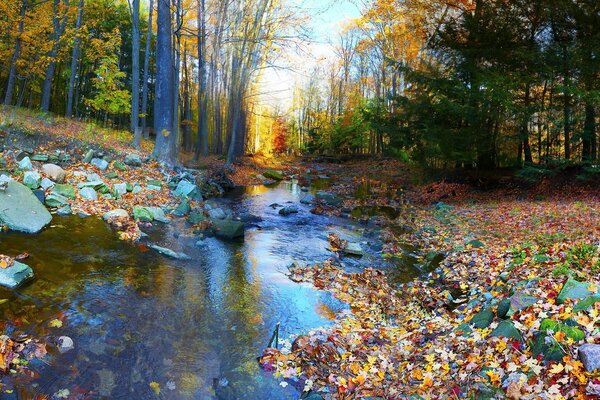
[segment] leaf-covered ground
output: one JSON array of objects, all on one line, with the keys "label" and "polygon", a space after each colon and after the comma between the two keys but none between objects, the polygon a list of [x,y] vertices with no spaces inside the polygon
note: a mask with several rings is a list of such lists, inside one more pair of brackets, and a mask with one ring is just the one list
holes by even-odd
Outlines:
[{"label": "leaf-covered ground", "polygon": [[[387,243],[383,256],[393,257],[402,253],[404,242],[416,245],[424,256],[423,268],[429,271],[419,280],[393,287],[383,272],[373,269],[351,274],[329,261],[320,265],[291,268],[291,280],[308,282],[350,304],[352,311],[340,316],[335,327],[311,332],[298,338],[287,351],[268,349],[261,359],[262,365],[281,379],[306,391],[337,399],[377,397],[387,398],[499,398],[528,399],[595,398],[600,392],[600,382],[594,373],[586,372],[576,350],[585,343],[600,343],[600,297],[596,297],[600,267],[598,241],[600,202],[593,188],[580,187],[557,190],[552,184],[528,189],[506,188],[484,192],[474,191],[469,185],[435,184],[411,189],[407,197],[395,198],[388,193],[399,193],[398,180],[384,172],[376,176],[381,184],[365,198],[345,200],[346,207],[372,204],[397,206],[411,200],[412,206],[404,206],[399,218],[385,223],[383,233]],[[353,193],[362,179],[359,167],[352,183],[336,185],[330,190],[340,193]],[[439,266],[428,266],[426,260],[438,252],[446,256]],[[567,288],[559,296],[567,280],[580,291],[569,299]],[[318,211],[336,213],[340,211],[326,208]],[[453,204],[439,202],[440,197]]]}]

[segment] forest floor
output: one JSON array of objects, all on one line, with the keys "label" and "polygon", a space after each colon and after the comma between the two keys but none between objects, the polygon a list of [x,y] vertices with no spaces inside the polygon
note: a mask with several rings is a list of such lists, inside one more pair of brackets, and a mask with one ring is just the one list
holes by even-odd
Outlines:
[{"label": "forest floor", "polygon": [[[332,177],[333,184],[328,190],[346,199],[337,207],[319,206],[312,211],[344,215],[346,209],[375,206],[399,209],[397,217],[379,217],[386,243],[383,257],[401,257],[407,244],[418,247],[422,260],[423,278],[395,286],[376,265],[359,273],[348,273],[331,260],[319,265],[291,268],[291,280],[308,282],[348,303],[352,312],[340,316],[335,327],[314,331],[295,340],[290,353],[268,348],[261,359],[262,367],[308,394],[319,393],[327,398],[486,398],[538,399],[595,398],[600,392],[598,346],[581,345],[600,343],[599,253],[600,196],[595,186],[570,179],[542,178],[535,183],[515,177],[483,192],[470,183],[446,183],[414,184],[416,172],[395,161],[357,162],[339,166],[321,165],[321,170]],[[332,249],[342,251],[345,244],[332,236]],[[444,258],[439,265],[434,262],[438,253]]]}]

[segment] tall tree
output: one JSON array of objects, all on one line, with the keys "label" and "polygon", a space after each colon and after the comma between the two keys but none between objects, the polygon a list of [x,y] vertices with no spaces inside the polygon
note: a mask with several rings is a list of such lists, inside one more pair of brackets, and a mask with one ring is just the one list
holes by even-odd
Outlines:
[{"label": "tall tree", "polygon": [[53,9],[53,16],[52,21],[53,29],[51,37],[52,45],[51,49],[47,55],[49,61],[42,86],[41,110],[45,112],[49,111],[51,98],[52,83],[58,61],[57,59],[60,43],[67,21],[69,0],[64,0],[64,7],[61,7],[61,0],[54,0]]},{"label": "tall tree", "polygon": [[132,89],[131,94],[132,104],[131,102],[130,128],[134,135],[133,145],[136,149],[140,146],[141,136],[141,130],[139,126],[139,108],[140,86],[140,0],[134,0],[130,3],[132,20],[132,73],[131,77],[132,81]]},{"label": "tall tree", "polygon": [[174,97],[173,92],[174,84],[173,69],[172,20],[170,0],[158,0],[157,9],[157,28],[156,61],[156,77],[154,111],[154,129],[156,133],[156,139],[153,154],[159,161],[172,165],[175,163],[175,144],[176,134],[172,132],[173,124],[173,103]]},{"label": "tall tree", "polygon": [[142,113],[141,127],[144,132],[146,132],[147,124],[147,115],[148,93],[149,70],[150,64],[151,53],[152,31],[152,22],[154,7],[154,0],[150,0],[149,5],[149,12],[148,19],[146,40],[144,60],[144,69],[142,91],[142,104],[141,115]]},{"label": "tall tree", "polygon": [[84,4],[84,0],[80,0],[78,6],[78,11],[77,15],[75,31],[75,35],[72,52],[71,61],[71,67],[68,91],[66,114],[67,117],[72,117],[73,113],[73,98],[74,94],[75,82],[77,75],[77,68],[79,57],[79,49],[81,41],[80,35],[80,31],[82,23],[83,12]]},{"label": "tall tree", "polygon": [[17,62],[21,56],[22,44],[22,37],[24,30],[24,21],[28,5],[28,0],[22,0],[19,16],[18,31],[15,41],[14,51],[12,57],[10,64],[8,81],[6,90],[4,103],[6,106],[10,105],[12,101],[16,78],[17,72]]}]

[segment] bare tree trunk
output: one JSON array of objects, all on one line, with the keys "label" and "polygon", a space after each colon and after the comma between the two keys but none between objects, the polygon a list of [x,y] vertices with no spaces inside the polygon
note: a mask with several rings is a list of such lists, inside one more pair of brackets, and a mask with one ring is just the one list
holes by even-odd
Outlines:
[{"label": "bare tree trunk", "polygon": [[46,70],[45,78],[42,87],[41,111],[45,112],[49,111],[50,105],[52,83],[57,64],[56,60],[60,44],[60,40],[64,30],[67,20],[67,14],[63,15],[62,22],[59,17],[59,10],[60,0],[54,0],[53,15],[53,25],[54,29],[52,35],[53,45],[51,49],[47,54],[50,61]]},{"label": "bare tree trunk", "polygon": [[140,27],[140,0],[132,0],[132,8],[131,12],[132,18],[132,85],[131,101],[130,128],[134,134],[133,147],[138,148],[140,147],[142,133],[139,127],[139,107],[140,85]]},{"label": "bare tree trunk", "polygon": [[72,117],[73,113],[73,99],[76,76],[77,76],[77,68],[79,56],[79,49],[81,40],[79,34],[82,22],[83,12],[84,0],[80,0],[78,6],[78,11],[76,23],[75,36],[72,52],[71,64],[71,68],[67,100],[66,117]]},{"label": "bare tree trunk", "polygon": [[158,28],[157,36],[156,57],[156,81],[154,111],[154,128],[156,132],[156,140],[153,153],[159,161],[172,165],[175,163],[174,142],[176,135],[171,132],[173,125],[173,103],[174,97],[172,92],[174,87],[173,82],[173,67],[172,38],[171,34],[172,30],[172,22],[170,6],[170,0],[158,0],[157,24]]},{"label": "bare tree trunk", "polygon": [[197,18],[198,28],[198,63],[199,61],[198,72],[199,89],[198,96],[198,125],[197,129],[198,135],[198,141],[195,154],[196,161],[201,153],[204,157],[208,155],[208,135],[207,112],[206,74],[206,62],[205,58],[206,40],[206,17],[205,0],[198,0],[198,14]]},{"label": "bare tree trunk", "polygon": [[142,104],[141,115],[142,113],[141,127],[144,133],[146,133],[147,127],[147,117],[148,91],[149,71],[152,35],[152,21],[154,4],[154,0],[150,0],[149,7],[149,13],[147,30],[145,51],[144,64],[143,84],[142,89]]},{"label": "bare tree trunk", "polygon": [[15,85],[16,77],[16,64],[21,55],[22,36],[24,29],[24,20],[26,13],[28,5],[28,0],[23,0],[20,11],[20,18],[18,26],[18,32],[15,43],[15,47],[11,61],[8,80],[7,85],[7,89],[5,95],[4,105],[8,106],[12,103],[12,99]]}]

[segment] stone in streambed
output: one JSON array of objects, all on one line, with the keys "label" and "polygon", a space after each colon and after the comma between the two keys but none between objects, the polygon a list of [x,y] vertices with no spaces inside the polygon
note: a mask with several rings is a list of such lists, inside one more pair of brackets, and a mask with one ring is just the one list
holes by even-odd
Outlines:
[{"label": "stone in streambed", "polygon": [[292,206],[285,206],[279,210],[279,214],[285,216],[287,216],[294,213],[298,213],[298,209],[296,207]]},{"label": "stone in streambed", "polygon": [[72,213],[72,209],[70,205],[67,205],[62,207],[57,210],[57,214],[62,216],[71,215]]},{"label": "stone in streambed", "polygon": [[30,233],[37,233],[51,221],[52,217],[48,211],[28,187],[22,184],[8,178],[3,178],[3,182],[6,182],[6,188],[0,191],[0,223],[12,230]]},{"label": "stone in streambed", "polygon": [[103,215],[103,219],[106,221],[112,218],[129,218],[129,214],[126,210],[122,209],[114,209],[107,212]]},{"label": "stone in streambed", "polygon": [[34,276],[33,270],[27,265],[19,262],[15,260],[13,264],[9,267],[4,269],[0,269],[0,285],[11,289],[15,289],[27,281],[32,279]]},{"label": "stone in streambed", "polygon": [[222,219],[220,220],[226,219],[227,216],[225,212],[220,208],[212,208],[214,209],[209,209],[208,212],[209,217],[213,219]]},{"label": "stone in streambed", "polygon": [[228,239],[233,239],[244,236],[245,225],[242,221],[210,219],[214,228],[214,232],[217,237]]},{"label": "stone in streambed", "polygon": [[303,204],[309,205],[315,201],[315,196],[312,194],[307,194],[299,201]]},{"label": "stone in streambed", "polygon": [[75,199],[76,197],[75,188],[69,185],[65,184],[56,184],[52,190],[52,193],[61,195],[70,199]]},{"label": "stone in streambed", "polygon": [[356,243],[348,243],[347,247],[341,250],[346,254],[354,256],[361,257],[365,254],[360,244]]},{"label": "stone in streambed", "polygon": [[94,150],[88,150],[88,151],[84,157],[82,161],[85,163],[90,163],[95,154]]},{"label": "stone in streambed", "polygon": [[48,176],[52,180],[58,183],[62,183],[66,176],[66,171],[58,165],[54,164],[44,164],[41,169],[42,173]]},{"label": "stone in streambed", "polygon": [[125,157],[125,161],[124,161],[126,165],[135,166],[140,166],[142,165],[142,161],[141,157],[138,154],[134,153],[130,153]]},{"label": "stone in streambed", "polygon": [[133,215],[135,220],[138,220],[144,222],[152,222],[154,218],[152,212],[150,212],[147,208],[140,206],[134,206],[133,209]]},{"label": "stone in streambed", "polygon": [[177,207],[172,213],[174,215],[180,217],[187,215],[191,210],[191,208],[188,200],[184,198]]},{"label": "stone in streambed", "polygon": [[83,199],[94,201],[98,199],[98,196],[96,191],[91,187],[85,187],[80,189],[79,190],[79,194]]},{"label": "stone in streambed", "polygon": [[282,173],[274,170],[268,170],[263,173],[263,176],[269,179],[277,180],[278,181],[283,180],[283,176]]},{"label": "stone in streambed", "polygon": [[47,178],[43,178],[40,183],[41,188],[45,190],[46,190],[54,186],[55,184],[54,182]]},{"label": "stone in streambed", "polygon": [[163,209],[159,207],[145,207],[152,215],[153,219],[160,222],[164,223],[168,223],[172,220],[171,219],[165,215],[165,213]]},{"label": "stone in streambed", "polygon": [[36,171],[26,171],[23,178],[23,184],[31,189],[36,189],[40,186],[42,178],[41,178],[40,174]]},{"label": "stone in streambed", "polygon": [[178,253],[170,249],[156,245],[149,245],[149,247],[153,249],[166,256],[176,259],[184,260],[188,260],[192,258],[183,253]]},{"label": "stone in streambed", "polygon": [[116,196],[114,197],[119,197],[127,193],[127,183],[120,183],[118,184],[114,184],[113,187],[113,194]]},{"label": "stone in streambed", "polygon": [[68,198],[57,193],[51,193],[45,198],[45,202],[46,206],[53,208],[57,208],[65,206],[69,204],[69,200]]},{"label": "stone in streambed", "polygon": [[91,164],[96,166],[97,167],[102,171],[106,170],[107,169],[109,164],[106,160],[98,158],[93,158],[90,162]]}]

